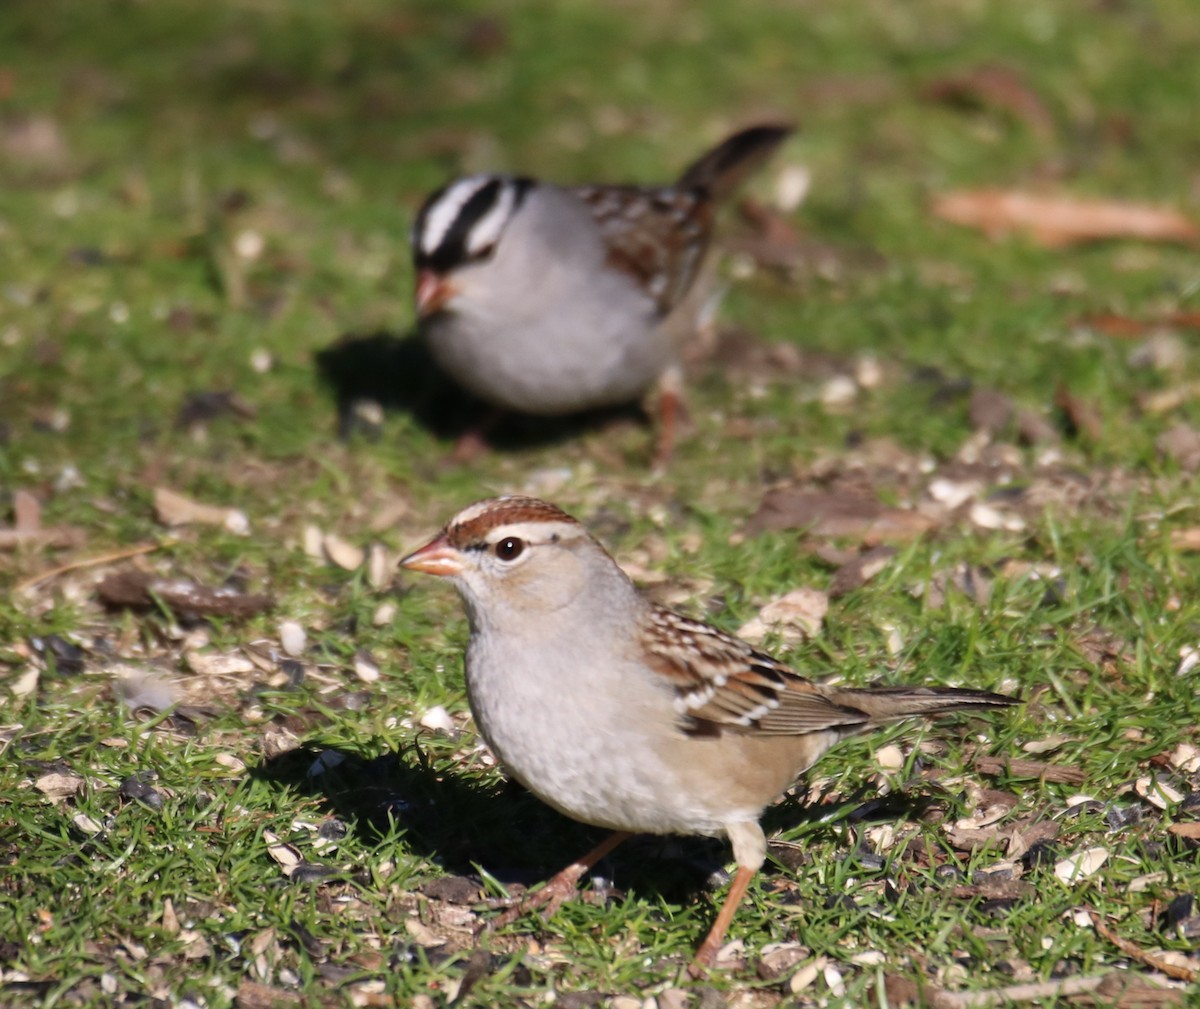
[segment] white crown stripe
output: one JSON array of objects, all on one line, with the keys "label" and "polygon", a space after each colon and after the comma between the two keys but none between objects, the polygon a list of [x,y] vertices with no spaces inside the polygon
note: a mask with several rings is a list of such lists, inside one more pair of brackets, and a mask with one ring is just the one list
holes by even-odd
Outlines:
[{"label": "white crown stripe", "polygon": [[486,175],[477,175],[462,179],[452,184],[430,208],[425,220],[423,232],[421,236],[421,249],[427,255],[433,255],[443,241],[468,201],[481,189],[492,181],[493,177]]},{"label": "white crown stripe", "polygon": [[470,228],[466,242],[467,251],[474,256],[496,243],[513,209],[515,201],[514,187],[510,184],[505,184],[500,188],[495,201],[489,211]]}]

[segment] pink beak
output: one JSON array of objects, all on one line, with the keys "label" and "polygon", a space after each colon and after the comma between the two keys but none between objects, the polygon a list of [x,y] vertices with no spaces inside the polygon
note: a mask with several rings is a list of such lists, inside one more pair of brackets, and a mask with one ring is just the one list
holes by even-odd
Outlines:
[{"label": "pink beak", "polygon": [[453,284],[430,270],[425,269],[418,272],[415,296],[418,318],[426,318],[443,309],[457,292]]},{"label": "pink beak", "polygon": [[399,563],[400,567],[419,572],[444,577],[451,577],[463,574],[464,568],[460,552],[452,547],[443,532],[426,545],[402,559]]}]

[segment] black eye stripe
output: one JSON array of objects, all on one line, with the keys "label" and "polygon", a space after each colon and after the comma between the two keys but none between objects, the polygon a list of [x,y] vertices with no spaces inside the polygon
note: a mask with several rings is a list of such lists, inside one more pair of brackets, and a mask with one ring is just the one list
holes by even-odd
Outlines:
[{"label": "black eye stripe", "polygon": [[421,239],[425,231],[428,218],[436,205],[452,187],[452,183],[440,189],[428,198],[419,212],[413,227],[414,262],[418,269],[429,269],[437,273],[445,273],[468,261],[485,258],[490,254],[494,245],[473,254],[468,250],[468,241],[474,227],[493,209],[505,189],[513,193],[513,210],[519,207],[532,184],[530,179],[498,176],[489,180],[471,195],[459,210],[436,248],[431,251],[425,250]]}]

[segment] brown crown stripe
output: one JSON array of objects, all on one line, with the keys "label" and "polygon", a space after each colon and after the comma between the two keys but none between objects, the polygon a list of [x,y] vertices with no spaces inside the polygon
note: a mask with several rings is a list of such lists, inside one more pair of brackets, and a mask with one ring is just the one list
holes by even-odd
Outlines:
[{"label": "brown crown stripe", "polygon": [[573,518],[554,505],[536,498],[515,496],[493,499],[473,505],[463,511],[471,513],[471,517],[464,521],[452,519],[446,530],[446,536],[452,546],[462,549],[485,542],[488,534],[498,527],[522,522],[560,522],[579,525]]}]

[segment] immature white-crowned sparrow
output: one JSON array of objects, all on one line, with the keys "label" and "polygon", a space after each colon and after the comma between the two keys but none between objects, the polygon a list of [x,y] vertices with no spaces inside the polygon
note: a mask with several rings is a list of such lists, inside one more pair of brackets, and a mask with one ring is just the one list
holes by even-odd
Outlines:
[{"label": "immature white-crowned sparrow", "polygon": [[552,504],[526,497],[505,497],[477,502],[454,516],[436,538],[401,561],[403,568],[450,578],[463,599],[471,628],[465,663],[469,703],[479,730],[509,773],[546,803],[569,817],[618,832],[503,917],[510,921],[533,906],[558,907],[589,867],[631,833],[726,835],[739,867],[723,907],[695,956],[694,973],[711,965],[750,881],[765,859],[766,840],[758,821],[764,809],[835,742],[892,720],[961,709],[1012,705],[1016,699],[987,691],[932,687],[851,687],[818,685],[735,637],[650,603],[584,527]]},{"label": "immature white-crowned sparrow", "polygon": [[635,401],[657,383],[661,391],[660,456],[669,452],[681,382],[679,358],[682,343],[697,330],[710,285],[701,281],[717,205],[792,132],[788,126],[761,125],[742,130],[696,160],[673,185],[654,187],[634,185],[560,186],[523,177],[479,175],[458,179],[431,195],[418,213],[412,232],[419,328],[437,362],[456,381],[492,405],[525,414],[555,415]]}]

